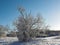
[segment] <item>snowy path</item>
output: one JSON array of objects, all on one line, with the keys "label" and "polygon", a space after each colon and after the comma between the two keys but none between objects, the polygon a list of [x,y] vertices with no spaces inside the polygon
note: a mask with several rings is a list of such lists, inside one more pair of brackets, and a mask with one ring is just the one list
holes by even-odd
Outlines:
[{"label": "snowy path", "polygon": [[10,37],[0,38],[0,45],[60,45],[60,39],[55,39],[53,38],[59,37],[60,37],[60,36],[56,36],[52,37],[42,38],[36,38],[35,40],[28,42],[18,42],[18,41],[17,37]]}]

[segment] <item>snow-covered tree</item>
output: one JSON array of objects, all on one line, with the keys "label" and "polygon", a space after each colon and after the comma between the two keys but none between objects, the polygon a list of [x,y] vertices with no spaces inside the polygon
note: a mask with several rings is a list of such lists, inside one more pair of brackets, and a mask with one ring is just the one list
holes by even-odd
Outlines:
[{"label": "snow-covered tree", "polygon": [[[31,13],[27,14],[24,8],[20,8],[18,9],[20,13],[20,15],[15,23],[16,27],[18,31],[17,36],[20,42],[21,41],[27,41],[33,37],[37,36],[36,35],[36,28],[38,30],[42,29],[44,25],[44,21],[41,15],[39,15],[39,14],[35,16],[31,15]],[[37,31],[37,33],[38,33],[38,32]]]}]

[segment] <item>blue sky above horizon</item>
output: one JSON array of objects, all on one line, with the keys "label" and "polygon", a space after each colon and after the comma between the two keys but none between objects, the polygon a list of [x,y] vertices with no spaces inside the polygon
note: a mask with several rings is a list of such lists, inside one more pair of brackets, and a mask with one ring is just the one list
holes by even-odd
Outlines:
[{"label": "blue sky above horizon", "polygon": [[50,25],[50,29],[53,30],[60,30],[60,0],[0,0],[0,24],[3,25],[7,25],[12,26],[13,21],[19,16],[19,13],[17,8],[20,6],[23,6],[27,11],[28,13],[31,9],[31,13],[34,15],[38,13],[40,13],[43,17],[44,18],[46,23],[49,25]]}]

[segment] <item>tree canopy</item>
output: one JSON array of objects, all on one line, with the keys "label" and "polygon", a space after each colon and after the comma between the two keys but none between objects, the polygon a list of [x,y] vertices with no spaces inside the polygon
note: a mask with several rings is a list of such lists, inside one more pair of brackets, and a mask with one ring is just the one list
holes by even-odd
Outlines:
[{"label": "tree canopy", "polygon": [[[23,8],[19,8],[18,10],[20,13],[20,14],[16,22],[15,21],[15,25],[19,33],[18,32],[19,37],[18,35],[19,40],[24,40],[22,39],[27,40],[29,40],[32,36],[33,34],[33,37],[37,35],[35,34],[39,32],[36,32],[36,30],[40,30],[43,29],[44,25],[44,21],[42,16],[39,14],[38,14],[35,16],[31,15],[31,13],[29,13],[29,14],[25,12],[27,11]],[[21,37],[21,35],[22,35],[22,36]]]}]

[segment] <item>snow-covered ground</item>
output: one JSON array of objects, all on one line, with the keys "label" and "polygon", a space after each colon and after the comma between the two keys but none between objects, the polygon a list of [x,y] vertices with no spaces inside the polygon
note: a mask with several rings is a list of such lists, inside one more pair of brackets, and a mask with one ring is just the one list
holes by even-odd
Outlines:
[{"label": "snow-covered ground", "polygon": [[10,37],[0,38],[0,45],[60,45],[60,39],[56,39],[56,38],[60,38],[60,36],[54,36],[52,37],[41,38],[37,38],[31,41],[27,42],[18,42],[18,41],[17,37]]},{"label": "snow-covered ground", "polygon": [[17,37],[3,37],[1,38],[0,39],[0,45],[8,45],[13,42],[18,41]]}]

